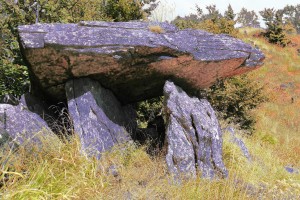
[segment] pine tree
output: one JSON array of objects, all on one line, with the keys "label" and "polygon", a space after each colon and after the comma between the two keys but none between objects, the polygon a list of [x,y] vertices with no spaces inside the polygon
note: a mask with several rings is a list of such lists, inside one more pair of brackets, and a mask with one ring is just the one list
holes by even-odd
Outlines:
[{"label": "pine tree", "polygon": [[242,27],[250,27],[259,28],[260,26],[260,24],[258,20],[258,15],[254,12],[256,11],[249,11],[245,8],[242,8],[240,12],[238,13],[237,22],[241,24]]},{"label": "pine tree", "polygon": [[283,12],[285,16],[285,24],[287,23],[291,23],[297,31],[297,33],[300,33],[300,4],[294,6],[292,5],[286,5],[288,6],[284,7]]},{"label": "pine tree", "polygon": [[234,19],[236,15],[233,10],[230,4],[229,3],[227,10],[226,12],[225,10],[224,17],[228,20],[234,20]]},{"label": "pine tree", "polygon": [[264,21],[265,21],[267,28],[266,32],[264,34],[267,39],[268,37],[269,42],[272,43],[278,44],[284,47],[290,42],[286,36],[284,32],[283,17],[283,13],[281,10],[277,10],[268,8],[269,9],[265,9],[262,11],[260,11],[260,15],[262,16]]}]

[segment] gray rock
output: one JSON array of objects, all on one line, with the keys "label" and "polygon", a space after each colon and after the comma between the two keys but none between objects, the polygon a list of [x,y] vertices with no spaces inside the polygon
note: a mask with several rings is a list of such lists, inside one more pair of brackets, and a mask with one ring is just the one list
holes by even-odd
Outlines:
[{"label": "gray rock", "polygon": [[65,100],[65,84],[69,79],[84,77],[90,77],[99,81],[101,85],[113,92],[123,104],[135,102],[162,95],[162,88],[166,80],[171,79],[188,92],[196,92],[201,88],[205,88],[213,84],[216,80],[247,72],[261,66],[264,56],[261,51],[235,38],[225,35],[217,35],[200,30],[179,30],[173,25],[166,23],[153,24],[161,26],[163,33],[156,33],[151,31],[152,23],[142,22],[81,22],[77,24],[39,24],[19,26],[20,46],[24,57],[28,62],[31,75],[32,89],[36,94],[42,92],[47,95],[48,99],[58,102]]},{"label": "gray rock", "polygon": [[284,167],[287,172],[291,174],[299,174],[299,170],[296,168],[290,166],[286,166]]},{"label": "gray rock", "polygon": [[174,83],[167,81],[164,86],[165,106],[165,110],[167,122],[167,128],[166,133],[168,148],[166,159],[169,170],[175,177],[195,177],[198,169],[201,173],[202,177],[211,178],[219,176],[223,177],[227,177],[228,173],[222,161],[222,135],[220,127],[214,111],[207,100],[189,97],[181,88],[177,87]]},{"label": "gray rock", "polygon": [[23,144],[24,142],[29,143],[33,142],[38,144],[41,142],[40,137],[48,135],[54,135],[50,128],[48,126],[46,122],[37,114],[30,111],[29,110],[26,105],[21,103],[17,106],[6,104],[0,104],[0,132],[3,144],[7,141],[11,140],[15,143],[19,144]]},{"label": "gray rock", "polygon": [[[127,107],[122,107],[115,97],[110,91],[105,89],[96,81],[86,78],[81,78],[68,81],[65,86],[68,103],[69,114],[74,126],[74,132],[79,135],[83,149],[88,155],[100,158],[102,152],[109,150],[116,144],[123,143],[131,140],[130,136],[125,127],[128,125],[130,130],[132,119],[132,111]],[[131,128],[135,130],[135,127]]]}]

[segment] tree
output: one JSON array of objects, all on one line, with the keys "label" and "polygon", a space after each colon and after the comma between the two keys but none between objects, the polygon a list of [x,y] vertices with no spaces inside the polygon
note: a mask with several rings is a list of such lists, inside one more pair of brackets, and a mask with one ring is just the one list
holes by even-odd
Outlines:
[{"label": "tree", "polygon": [[260,24],[258,20],[258,15],[254,12],[256,11],[249,11],[245,8],[242,8],[240,12],[238,13],[237,22],[241,24],[242,27],[250,27],[259,28],[260,26]]},{"label": "tree", "polygon": [[227,9],[224,14],[224,17],[228,20],[234,20],[234,19],[236,15],[233,10],[230,4],[229,4]]},{"label": "tree", "polygon": [[238,33],[237,32],[234,26],[235,25],[235,21],[233,20],[235,16],[235,15],[231,6],[229,5],[227,10],[223,16],[216,7],[216,5],[212,5],[206,6],[206,10],[208,11],[208,14],[204,14],[201,8],[197,5],[196,6],[198,14],[198,17],[200,21],[197,28],[201,28],[207,30],[207,31],[219,34],[220,33],[229,34],[233,36],[234,36]]},{"label": "tree", "polygon": [[290,23],[293,25],[297,32],[298,33],[300,33],[300,4],[299,4],[295,6],[289,5],[288,4],[285,8],[284,6],[283,10],[285,24]]},{"label": "tree", "polygon": [[200,20],[198,17],[198,15],[192,14],[190,14],[190,15],[182,17],[178,16],[174,19],[172,23],[176,25],[179,29],[196,28],[197,28],[198,24],[199,24]]},{"label": "tree", "polygon": [[264,34],[265,37],[268,38],[269,42],[271,43],[278,44],[284,47],[290,42],[286,35],[284,31],[283,16],[283,12],[282,10],[278,10],[267,8],[266,8],[262,11],[260,11],[260,14],[263,18],[267,27],[266,31]]},{"label": "tree", "polygon": [[[148,14],[155,9],[157,5],[156,0],[104,0],[104,12],[106,16],[114,21],[126,21],[144,19],[146,18]],[[149,6],[148,8],[144,10],[143,8],[147,3]]]}]

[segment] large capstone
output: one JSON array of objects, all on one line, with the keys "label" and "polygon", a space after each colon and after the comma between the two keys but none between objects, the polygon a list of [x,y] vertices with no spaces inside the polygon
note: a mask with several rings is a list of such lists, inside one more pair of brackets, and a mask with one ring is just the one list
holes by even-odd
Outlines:
[{"label": "large capstone", "polygon": [[[212,85],[216,80],[244,73],[261,66],[264,56],[261,51],[235,38],[223,34],[217,35],[200,30],[179,30],[173,25],[166,23],[154,24],[146,22],[81,22],[77,24],[39,24],[19,26],[20,45],[24,59],[27,61],[34,93],[46,95],[46,99],[50,99],[54,102],[62,102],[66,100],[65,91],[65,83],[69,80],[82,77],[89,77],[99,81],[102,86],[112,91],[123,104],[139,101],[163,95],[162,89],[166,80],[171,79],[189,93],[196,93],[200,89]],[[161,34],[150,31],[152,25],[159,25],[162,29]]]},{"label": "large capstone", "polygon": [[134,111],[128,106],[125,107],[120,104],[111,91],[105,89],[96,81],[86,78],[69,80],[66,84],[65,88],[68,101],[68,106],[70,118],[74,127],[74,133],[79,136],[83,150],[90,156],[95,156],[100,158],[101,153],[111,149],[115,145],[127,142],[131,140],[130,134],[128,132],[136,128]]},{"label": "large capstone", "polygon": [[197,171],[201,173],[203,177],[211,178],[216,177],[227,177],[228,173],[223,163],[222,156],[222,133],[215,113],[209,102],[204,99],[192,98],[187,95],[181,88],[176,86],[173,82],[167,81],[164,86],[165,106],[165,110],[167,125],[166,135],[167,139],[167,152],[166,159],[169,170],[175,177],[196,177]]}]

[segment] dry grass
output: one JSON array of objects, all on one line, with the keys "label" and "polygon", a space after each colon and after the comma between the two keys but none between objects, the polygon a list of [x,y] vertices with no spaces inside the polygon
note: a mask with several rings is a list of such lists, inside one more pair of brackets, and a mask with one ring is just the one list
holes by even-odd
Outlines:
[{"label": "dry grass", "polygon": [[165,33],[164,29],[160,26],[158,25],[153,25],[148,27],[151,32],[158,33],[158,34]]},{"label": "dry grass", "polygon": [[[269,147],[258,138],[244,138],[253,158],[252,162],[247,161],[237,146],[231,142],[229,134],[225,134],[224,141],[224,160],[230,174],[228,179],[214,180],[213,181],[201,179],[187,181],[180,184],[176,183],[168,173],[163,156],[152,157],[147,154],[144,146],[138,147],[132,144],[116,147],[102,156],[101,161],[83,156],[78,138],[75,138],[68,142],[59,142],[53,138],[47,138],[47,143],[41,148],[26,148],[20,147],[12,153],[8,147],[1,155],[1,175],[2,185],[0,192],[0,199],[212,199],[256,199],[261,196],[265,198],[283,198],[290,197],[295,198],[300,197],[300,175],[291,175],[285,171],[280,160]],[[111,172],[112,165],[118,174]],[[52,140],[54,145],[50,145]]]},{"label": "dry grass", "polygon": [[253,111],[257,121],[256,126],[256,136],[263,140],[270,140],[275,154],[279,156],[282,162],[287,165],[292,165],[300,167],[300,113],[300,57],[297,52],[300,47],[300,35],[294,35],[290,36],[292,43],[293,44],[285,48],[275,45],[270,44],[263,38],[252,37],[252,35],[261,31],[256,29],[246,36],[241,36],[242,39],[258,46],[266,55],[265,63],[263,67],[250,73],[253,81],[259,81],[265,85],[265,92],[270,100],[262,105],[257,109]]}]

